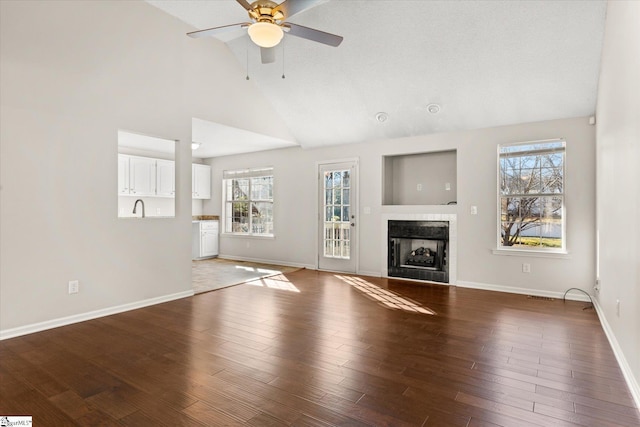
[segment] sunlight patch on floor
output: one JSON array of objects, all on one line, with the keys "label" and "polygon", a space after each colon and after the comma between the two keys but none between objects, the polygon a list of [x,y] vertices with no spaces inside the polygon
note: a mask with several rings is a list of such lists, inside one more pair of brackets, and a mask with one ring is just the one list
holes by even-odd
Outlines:
[{"label": "sunlight patch on floor", "polygon": [[272,276],[262,279],[249,282],[245,283],[248,285],[255,286],[267,287],[268,288],[287,291],[299,293],[301,291],[283,275],[279,273],[279,275]]},{"label": "sunlight patch on floor", "polygon": [[262,274],[278,274],[282,272],[277,270],[272,270],[263,268],[246,266],[239,265],[235,265],[235,268],[241,270],[249,272],[256,272]]},{"label": "sunlight patch on floor", "polygon": [[343,281],[368,296],[376,300],[383,305],[389,308],[402,310],[406,311],[431,315],[436,315],[436,312],[416,302],[410,300],[392,291],[382,288],[367,281],[359,277],[336,275],[334,276]]}]

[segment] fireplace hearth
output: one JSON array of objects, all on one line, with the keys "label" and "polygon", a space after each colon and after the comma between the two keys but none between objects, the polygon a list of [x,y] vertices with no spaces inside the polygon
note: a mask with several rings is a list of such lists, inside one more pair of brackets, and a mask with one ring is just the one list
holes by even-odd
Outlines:
[{"label": "fireplace hearth", "polygon": [[449,221],[432,221],[388,220],[388,276],[438,282],[449,283],[448,247],[449,241]]}]

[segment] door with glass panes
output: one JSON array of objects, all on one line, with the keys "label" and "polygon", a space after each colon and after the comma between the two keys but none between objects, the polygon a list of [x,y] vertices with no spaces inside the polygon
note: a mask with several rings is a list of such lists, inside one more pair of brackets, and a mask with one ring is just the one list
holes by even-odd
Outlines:
[{"label": "door with glass panes", "polygon": [[320,198],[319,227],[319,256],[318,269],[325,270],[356,273],[356,221],[357,181],[356,177],[357,171],[357,162],[350,162],[319,164],[319,194]]}]

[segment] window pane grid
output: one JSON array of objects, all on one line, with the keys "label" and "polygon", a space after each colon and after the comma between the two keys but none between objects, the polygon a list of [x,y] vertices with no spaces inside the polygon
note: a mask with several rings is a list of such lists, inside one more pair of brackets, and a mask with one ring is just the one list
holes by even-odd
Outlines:
[{"label": "window pane grid", "polygon": [[[225,232],[255,235],[273,235],[273,176],[252,176],[250,177],[229,178],[224,180],[223,187],[225,191]],[[227,176],[233,176],[233,172],[228,172]]]},{"label": "window pane grid", "polygon": [[346,171],[329,171],[324,173],[324,202],[325,206],[324,213],[324,248],[323,257],[335,258],[350,259],[350,187],[350,171]]},{"label": "window pane grid", "polygon": [[499,243],[501,247],[524,249],[565,249],[564,230],[564,177],[565,145],[564,141],[546,142],[500,146],[500,156],[499,161],[500,173],[499,204],[500,209],[499,232]]}]

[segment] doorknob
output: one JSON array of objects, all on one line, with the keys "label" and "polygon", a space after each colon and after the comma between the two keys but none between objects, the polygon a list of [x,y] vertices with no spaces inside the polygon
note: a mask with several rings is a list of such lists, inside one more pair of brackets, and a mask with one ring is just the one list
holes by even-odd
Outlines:
[{"label": "doorknob", "polygon": [[355,223],[354,224],[353,222],[349,224],[353,227],[355,226]]}]

